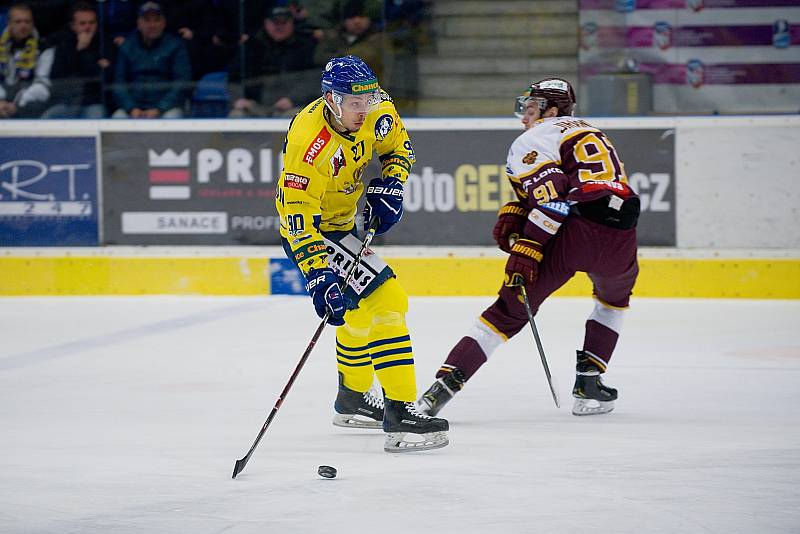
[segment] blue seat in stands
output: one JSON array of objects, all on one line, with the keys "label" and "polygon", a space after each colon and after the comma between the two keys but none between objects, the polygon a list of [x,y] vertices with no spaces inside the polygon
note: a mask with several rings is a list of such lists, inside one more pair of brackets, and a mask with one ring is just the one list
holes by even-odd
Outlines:
[{"label": "blue seat in stands", "polygon": [[210,72],[197,81],[192,98],[192,116],[196,118],[211,118],[226,117],[228,113],[230,96],[227,87],[228,73],[224,71]]}]

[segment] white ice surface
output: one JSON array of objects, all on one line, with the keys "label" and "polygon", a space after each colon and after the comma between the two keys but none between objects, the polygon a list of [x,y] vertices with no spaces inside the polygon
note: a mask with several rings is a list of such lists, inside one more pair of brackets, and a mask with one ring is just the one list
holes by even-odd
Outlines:
[{"label": "white ice surface", "polygon": [[[438,451],[392,455],[382,452],[383,433],[336,428],[331,423],[336,384],[332,328],[327,329],[245,471],[232,481],[233,463],[247,451],[319,322],[304,297],[229,298],[0,298],[0,533],[321,533],[354,532],[462,534],[492,532],[756,533],[800,531],[800,419],[797,400],[800,383],[800,301],[779,301],[635,299],[605,381],[621,391],[616,410],[610,415],[578,418],[569,414],[575,349],[582,343],[583,322],[593,307],[590,299],[553,299],[544,304],[537,321],[564,406],[558,411],[552,403],[530,332],[524,331],[497,352],[442,414],[451,422],[450,445]],[[490,298],[415,298],[409,314],[420,392],[430,384],[435,370]],[[315,474],[320,463],[336,466],[339,478],[325,481]]]}]

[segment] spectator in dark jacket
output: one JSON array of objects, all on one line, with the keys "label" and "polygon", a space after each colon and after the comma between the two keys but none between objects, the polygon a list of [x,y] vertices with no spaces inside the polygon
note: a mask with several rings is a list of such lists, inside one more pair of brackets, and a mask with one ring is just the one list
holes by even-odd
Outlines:
[{"label": "spectator in dark jacket", "polygon": [[53,97],[51,101],[54,105],[45,112],[42,118],[53,119],[72,118],[101,119],[105,114],[102,92],[102,85],[104,74],[110,65],[110,60],[102,56],[107,47],[101,47],[98,32],[97,14],[94,8],[86,2],[79,1],[72,8],[69,29],[52,36],[55,54],[51,75]]},{"label": "spectator in dark jacket", "polygon": [[235,98],[231,116],[289,116],[319,95],[319,69],[314,65],[313,58],[316,41],[309,34],[296,34],[294,26],[294,21],[291,11],[285,7],[274,7],[263,21],[264,28],[243,45],[244,55],[233,62],[230,72],[230,82],[242,82],[243,88],[233,87],[232,94],[241,93],[241,98]]},{"label": "spectator in dark jacket", "polygon": [[119,107],[112,118],[181,118],[183,114],[191,78],[191,70],[188,53],[181,39],[165,33],[166,21],[162,7],[157,2],[145,2],[139,9],[136,34],[126,40],[119,49],[114,78],[114,96]]},{"label": "spectator in dark jacket", "polygon": [[137,16],[137,4],[136,0],[104,0],[98,4],[98,13],[101,13],[100,20],[102,24],[102,31],[107,39],[112,40],[113,44],[118,47],[124,42],[127,37],[135,31]]},{"label": "spectator in dark jacket", "polygon": [[363,59],[371,68],[380,80],[389,80],[384,61],[384,56],[387,50],[385,36],[377,27],[369,15],[369,5],[363,0],[348,0],[341,5],[339,12],[341,17],[339,26],[334,29],[325,31],[316,51],[316,63],[320,66],[324,65],[333,57],[339,57],[347,55],[355,55]]},{"label": "spectator in dark jacket", "polygon": [[193,78],[198,79],[209,72],[226,71],[236,51],[240,33],[238,15],[238,0],[235,5],[229,0],[172,0],[165,4],[167,23],[167,31],[180,37],[186,46],[190,56]]}]

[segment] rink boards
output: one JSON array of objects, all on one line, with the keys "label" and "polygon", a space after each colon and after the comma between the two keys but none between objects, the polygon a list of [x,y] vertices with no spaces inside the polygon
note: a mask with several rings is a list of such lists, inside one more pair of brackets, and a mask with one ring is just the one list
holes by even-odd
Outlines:
[{"label": "rink boards", "polygon": [[[175,249],[160,251],[151,248],[111,249],[5,249],[0,258],[0,295],[255,295],[303,293],[301,276],[276,247],[267,247],[262,254],[238,247],[175,252]],[[770,252],[769,256],[749,257],[744,251],[710,252],[650,249],[640,251],[640,272],[634,295],[644,297],[766,298],[800,299],[800,261],[792,250]],[[392,266],[409,294],[413,296],[475,296],[495,294],[502,280],[504,257],[493,249],[448,250],[444,249],[376,249]],[[555,294],[562,296],[585,296],[591,294],[591,284],[586,276],[579,273]]]},{"label": "rink boards", "polygon": [[[302,279],[277,246],[277,216],[270,213],[286,120],[229,121],[13,121],[3,127],[0,146],[19,161],[0,162],[0,273],[0,295],[253,295],[302,293]],[[639,232],[641,274],[634,293],[639,297],[800,298],[800,225],[796,184],[800,164],[794,155],[800,142],[800,116],[601,118],[592,122],[615,133],[618,144],[627,144],[626,168],[643,198]],[[516,119],[418,119],[405,121],[418,140],[418,174],[409,179],[403,228],[378,240],[377,251],[390,262],[410,295],[493,295],[502,279],[504,255],[490,246],[490,231],[499,205],[506,200],[501,160],[510,137],[520,130]],[[592,290],[585,275],[577,275],[557,295],[588,295]],[[167,215],[166,220],[204,220],[191,228],[152,227]],[[638,151],[648,156],[637,162]]]}]

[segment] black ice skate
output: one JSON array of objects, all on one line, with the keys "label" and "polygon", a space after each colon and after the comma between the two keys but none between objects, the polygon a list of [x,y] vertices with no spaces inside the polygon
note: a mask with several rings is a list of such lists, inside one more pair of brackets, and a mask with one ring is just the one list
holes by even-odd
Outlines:
[{"label": "black ice skate", "polygon": [[458,368],[453,366],[445,365],[441,369],[447,373],[436,380],[417,402],[417,404],[422,412],[430,416],[436,416],[441,410],[455,395],[459,391],[464,387],[465,379],[463,372]]},{"label": "black ice skate", "polygon": [[336,413],[333,420],[334,425],[343,427],[380,429],[384,416],[384,403],[383,398],[377,396],[370,390],[363,393],[348,389],[343,383],[343,375],[339,372],[339,389],[334,406]]},{"label": "black ice skate", "polygon": [[414,402],[403,402],[386,398],[383,425],[383,430],[387,433],[384,448],[385,452],[405,452],[435,449],[446,446],[449,442],[446,432],[450,429],[448,421],[440,418],[433,418],[422,413]]},{"label": "black ice skate", "polygon": [[577,416],[603,414],[611,412],[614,408],[614,402],[618,396],[616,389],[605,386],[602,382],[598,367],[590,361],[584,352],[579,350],[577,354],[576,379],[573,391],[574,402],[572,413]]}]

